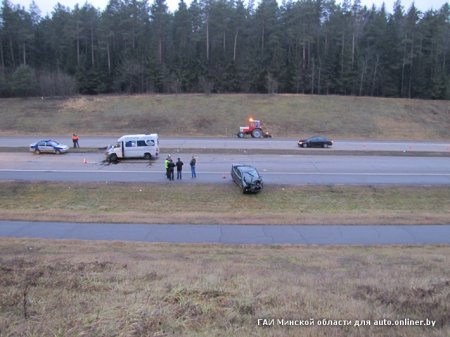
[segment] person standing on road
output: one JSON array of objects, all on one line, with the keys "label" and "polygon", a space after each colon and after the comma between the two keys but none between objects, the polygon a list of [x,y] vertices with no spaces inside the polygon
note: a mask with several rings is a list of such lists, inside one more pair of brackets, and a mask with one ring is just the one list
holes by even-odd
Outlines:
[{"label": "person standing on road", "polygon": [[194,155],[193,154],[191,161],[190,160],[191,174],[192,178],[196,178],[196,159]]},{"label": "person standing on road", "polygon": [[73,144],[73,148],[77,148],[81,147],[79,145],[79,136],[78,138],[77,134],[73,133],[72,138]]},{"label": "person standing on road", "polygon": [[177,171],[177,180],[182,180],[182,167],[184,163],[182,162],[180,158],[179,157],[176,163]]},{"label": "person standing on road", "polygon": [[169,163],[171,159],[170,153],[166,158],[165,161],[165,166],[167,180],[168,178],[170,181],[169,168]]},{"label": "person standing on road", "polygon": [[175,164],[172,159],[169,159],[168,167],[169,169],[169,180],[173,181],[174,179],[174,170]]}]

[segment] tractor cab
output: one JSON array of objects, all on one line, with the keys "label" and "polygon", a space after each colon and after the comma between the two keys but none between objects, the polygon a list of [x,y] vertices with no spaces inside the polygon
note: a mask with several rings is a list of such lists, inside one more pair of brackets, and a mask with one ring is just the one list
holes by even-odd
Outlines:
[{"label": "tractor cab", "polygon": [[261,122],[258,120],[253,120],[251,117],[249,120],[249,124],[250,128],[254,129],[259,128],[261,128]]}]

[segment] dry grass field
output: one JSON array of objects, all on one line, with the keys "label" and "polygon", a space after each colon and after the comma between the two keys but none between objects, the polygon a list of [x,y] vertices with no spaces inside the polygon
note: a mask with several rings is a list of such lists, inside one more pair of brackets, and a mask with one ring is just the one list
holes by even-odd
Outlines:
[{"label": "dry grass field", "polygon": [[75,131],[81,134],[100,135],[157,132],[166,136],[230,136],[238,131],[238,127],[250,116],[263,120],[276,137],[295,137],[316,134],[325,134],[334,138],[434,140],[439,139],[450,139],[450,101],[439,101],[337,96],[286,95],[253,95],[237,94],[211,95],[187,95],[84,96],[69,98],[58,98],[0,99],[0,134],[45,134],[52,133],[69,134]]},{"label": "dry grass field", "polygon": [[[211,245],[182,245],[31,240],[23,239],[0,239],[0,336],[69,336],[81,336],[130,337],[135,336],[234,337],[251,336],[272,337],[307,336],[448,337],[450,333],[450,275],[450,246],[408,247],[231,246]],[[258,319],[292,320],[347,320],[353,323],[347,326],[258,326]],[[435,326],[374,326],[383,319],[394,324],[395,320],[435,320]],[[371,322],[370,326],[354,326],[356,320]]]},{"label": "dry grass field", "polygon": [[232,183],[220,185],[195,183],[182,185],[141,183],[90,183],[0,182],[0,219],[94,222],[159,223],[223,224],[418,224],[447,224],[450,218],[450,190],[449,186],[437,187],[312,186],[266,186],[264,192],[257,195],[245,195]]}]

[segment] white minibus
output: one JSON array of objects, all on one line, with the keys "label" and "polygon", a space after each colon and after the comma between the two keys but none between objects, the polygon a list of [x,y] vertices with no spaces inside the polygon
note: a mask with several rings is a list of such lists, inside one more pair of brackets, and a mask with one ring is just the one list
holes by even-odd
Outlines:
[{"label": "white minibus", "polygon": [[135,135],[124,135],[118,139],[115,145],[110,145],[107,149],[106,154],[107,160],[114,162],[118,161],[119,159],[140,158],[148,160],[156,158],[159,154],[159,138],[158,134],[137,134]]}]

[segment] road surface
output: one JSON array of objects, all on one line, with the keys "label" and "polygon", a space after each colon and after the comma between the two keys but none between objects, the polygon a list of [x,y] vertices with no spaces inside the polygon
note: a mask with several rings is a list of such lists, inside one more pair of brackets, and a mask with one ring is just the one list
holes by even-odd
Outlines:
[{"label": "road surface", "polygon": [[[337,184],[356,185],[379,184],[420,185],[450,185],[450,157],[412,157],[390,156],[366,156],[268,155],[215,154],[199,154],[197,161],[197,182],[208,183],[231,183],[230,173],[231,163],[243,163],[255,166],[260,172],[266,184],[288,184],[293,185],[316,184]],[[62,181],[99,182],[109,181],[124,182],[167,182],[164,173],[163,153],[160,158],[149,162],[142,160],[123,161],[118,164],[105,164],[103,153],[70,153],[62,155],[47,154],[37,155],[26,152],[17,153],[0,152],[0,180]],[[185,163],[183,183],[193,182],[189,177],[189,161],[192,153],[172,153],[173,158],[180,156]]]},{"label": "road surface", "polygon": [[[297,143],[298,139],[292,138],[252,139],[253,138],[239,139],[237,137],[219,138],[203,137],[177,138],[160,136],[160,146],[164,149],[184,149],[188,148],[207,149],[251,149],[288,150],[297,149],[300,151],[309,151],[312,149],[302,149],[298,148]],[[450,141],[426,141],[422,142],[414,141],[361,141],[335,140],[333,146],[323,151],[374,151],[413,152],[431,152],[450,153]],[[54,139],[60,142],[69,145],[73,145],[69,136],[48,135],[44,137],[36,136],[4,136],[0,137],[0,147],[26,147],[40,139]],[[80,140],[81,147],[104,147],[115,142],[121,135],[117,135],[117,137],[106,136],[102,137],[88,136],[85,137],[81,135]]]},{"label": "road surface", "polygon": [[[70,153],[63,155],[37,155],[27,152],[0,152],[0,180],[101,182],[110,181],[124,182],[205,183],[232,183],[229,173],[232,163],[244,163],[254,165],[261,173],[266,184],[288,184],[293,185],[316,184],[372,185],[379,184],[414,185],[450,185],[450,156],[423,157],[419,156],[364,156],[332,155],[333,151],[344,150],[410,152],[431,152],[450,153],[450,142],[416,142],[336,141],[332,149],[326,149],[328,156],[308,155],[309,149],[297,149],[296,139],[177,138],[161,138],[161,148],[170,152],[175,159],[179,156],[185,161],[184,182],[168,182],[164,175],[163,160],[168,153],[162,153],[159,159],[151,161],[124,161],[117,164],[105,164],[103,153]],[[63,239],[116,240],[155,242],[247,244],[345,244],[360,245],[405,244],[450,244],[450,225],[440,226],[311,226],[195,225],[95,224],[0,221],[0,236]],[[212,153],[198,155],[197,167],[198,179],[189,179],[189,163],[191,149],[246,149],[297,150],[304,155],[261,154],[255,155]],[[26,147],[41,137],[18,136],[14,137],[0,137],[0,147]],[[102,147],[114,142],[116,137],[82,137],[80,141],[82,147]],[[70,145],[70,137],[50,137]]]},{"label": "road surface", "polygon": [[246,244],[306,244],[329,245],[376,245],[399,244],[415,245],[428,244],[450,244],[450,225],[394,225],[343,226],[335,225],[313,225],[307,226],[287,225],[194,225],[182,224],[178,225],[150,224],[127,224],[44,222],[0,221],[0,237],[62,239],[135,241],[144,242],[197,243]]}]

